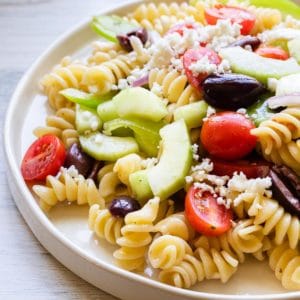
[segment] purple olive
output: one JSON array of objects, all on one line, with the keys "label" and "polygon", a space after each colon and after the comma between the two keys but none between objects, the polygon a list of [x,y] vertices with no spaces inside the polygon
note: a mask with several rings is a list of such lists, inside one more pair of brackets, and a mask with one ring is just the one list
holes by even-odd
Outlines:
[{"label": "purple olive", "polygon": [[68,149],[64,166],[68,168],[69,167],[73,165],[78,171],[81,174],[85,177],[87,177],[94,164],[94,159],[82,151],[80,146],[76,143],[73,143],[69,149]]},{"label": "purple olive", "polygon": [[246,108],[254,103],[258,100],[258,96],[266,91],[263,85],[258,81],[254,78],[247,76],[239,74],[220,74],[216,75],[210,75],[203,81],[202,85],[204,94],[204,98],[206,102],[214,107],[222,109],[233,109]]},{"label": "purple olive", "polygon": [[147,30],[143,28],[139,28],[139,29],[133,31],[126,34],[121,35],[117,35],[117,38],[120,44],[125,50],[129,52],[133,50],[132,46],[130,42],[130,38],[131,36],[135,36],[140,39],[140,40],[143,44],[143,45],[147,42],[148,36]]},{"label": "purple olive", "polygon": [[243,38],[242,38],[229,45],[229,47],[240,47],[245,48],[247,46],[251,46],[252,50],[254,51],[260,46],[261,42],[262,41],[258,38],[253,36],[248,36]]},{"label": "purple olive", "polygon": [[103,163],[99,161],[97,161],[95,160],[91,169],[88,175],[88,178],[92,179],[93,180],[95,181],[93,182],[97,182],[97,178],[98,172],[103,165]]},{"label": "purple olive", "polygon": [[138,201],[128,196],[122,195],[124,196],[119,196],[114,199],[111,203],[109,207],[109,210],[113,216],[124,217],[129,213],[140,209],[140,205]]}]

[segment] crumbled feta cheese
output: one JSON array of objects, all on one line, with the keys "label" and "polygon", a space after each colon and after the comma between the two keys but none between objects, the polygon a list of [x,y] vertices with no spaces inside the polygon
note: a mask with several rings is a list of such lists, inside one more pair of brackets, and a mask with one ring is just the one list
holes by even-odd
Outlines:
[{"label": "crumbled feta cheese", "polygon": [[118,82],[118,89],[121,90],[125,89],[129,87],[128,81],[125,79],[120,79]]},{"label": "crumbled feta cheese", "polygon": [[155,81],[151,89],[152,92],[157,95],[160,96],[162,95],[162,86],[160,85],[156,82]]},{"label": "crumbled feta cheese", "polygon": [[245,108],[241,108],[236,111],[236,112],[240,114],[246,115],[247,114],[247,110]]},{"label": "crumbled feta cheese", "polygon": [[198,189],[201,197],[202,193],[206,191],[212,193],[210,194],[215,194],[214,189],[213,187],[205,183],[195,182],[194,183],[194,187]]},{"label": "crumbled feta cheese", "polygon": [[152,158],[148,158],[142,161],[141,164],[142,168],[147,169],[154,167],[158,162],[158,159],[154,157]]},{"label": "crumbled feta cheese", "polygon": [[191,176],[186,176],[185,179],[186,183],[190,184],[191,183],[193,182],[193,177]]},{"label": "crumbled feta cheese", "polygon": [[209,105],[207,109],[206,118],[207,118],[215,114],[216,113],[216,109],[210,106]]},{"label": "crumbled feta cheese", "polygon": [[278,81],[276,78],[268,78],[268,80],[267,85],[269,90],[273,92],[276,92]]},{"label": "crumbled feta cheese", "polygon": [[209,160],[211,159],[205,158],[204,158],[201,163],[196,165],[197,166],[192,167],[192,172],[202,170],[208,173],[210,173],[213,169],[213,163]]},{"label": "crumbled feta cheese", "polygon": [[189,70],[192,71],[193,75],[196,77],[200,74],[205,73],[209,75],[217,72],[217,65],[210,62],[208,56],[204,56],[199,60],[193,63],[189,66]]}]

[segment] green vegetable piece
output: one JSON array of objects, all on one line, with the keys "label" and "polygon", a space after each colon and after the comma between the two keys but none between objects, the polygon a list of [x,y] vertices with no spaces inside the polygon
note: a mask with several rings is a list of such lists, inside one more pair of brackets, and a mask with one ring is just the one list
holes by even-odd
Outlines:
[{"label": "green vegetable piece", "polygon": [[276,92],[276,96],[282,96],[291,94],[300,93],[300,87],[299,83],[300,79],[300,73],[296,73],[298,74],[294,74],[281,78],[277,83]]},{"label": "green vegetable piece", "polygon": [[174,120],[177,121],[181,119],[183,119],[189,129],[193,128],[197,128],[201,126],[202,122],[205,117],[207,112],[208,104],[204,101],[200,101],[194,103],[188,104],[177,108],[174,112]]},{"label": "green vegetable piece", "polygon": [[139,119],[116,119],[111,121],[104,124],[104,133],[108,135],[112,134],[112,132],[118,129],[125,128],[129,128],[134,132],[134,136],[141,150],[150,156],[156,156],[158,152],[158,148],[160,140],[159,130],[163,127],[164,123],[162,122],[156,123],[158,122],[147,121]]},{"label": "green vegetable piece", "polygon": [[138,87],[134,87],[123,90],[112,99],[116,107],[118,115],[122,117],[128,118],[135,117],[156,122],[162,120],[168,113],[166,106],[161,98],[160,98],[150,91],[144,88]]},{"label": "green vegetable piece", "polygon": [[139,151],[139,147],[134,138],[130,137],[117,137],[107,136],[98,132],[99,133],[94,133],[87,135],[80,135],[79,140],[83,150],[92,157],[98,160],[111,161],[115,161],[120,158],[126,155],[131,153],[135,153]]},{"label": "green vegetable piece", "polygon": [[101,104],[97,107],[97,112],[103,122],[106,122],[115,119],[119,117],[117,111],[117,109],[113,101],[108,101]]},{"label": "green vegetable piece", "polygon": [[261,99],[260,99],[255,103],[247,109],[247,113],[250,117],[254,123],[257,128],[262,122],[267,120],[271,118],[274,114],[274,112],[269,108],[266,100],[270,97],[271,97],[271,94],[266,94],[264,95],[263,95]]},{"label": "green vegetable piece", "polygon": [[142,204],[146,203],[145,202],[153,197],[153,194],[149,184],[147,175],[148,173],[148,169],[144,170],[138,171],[130,175],[129,180],[131,189],[137,200]]},{"label": "green vegetable piece", "polygon": [[96,111],[90,108],[77,104],[76,107],[76,113],[75,122],[76,128],[79,133],[80,134],[84,133],[88,131],[96,131],[101,129],[103,124],[98,115]]},{"label": "green vegetable piece", "polygon": [[137,29],[137,26],[127,21],[120,17],[113,15],[115,16],[100,16],[94,17],[91,26],[97,34],[108,40],[113,42],[118,43],[117,35],[127,34],[128,33],[133,31]]},{"label": "green vegetable piece", "polygon": [[191,144],[187,127],[184,121],[182,119],[164,127],[159,131],[162,139],[161,145],[162,149],[162,153],[158,164],[152,168],[148,170],[148,178],[149,184],[154,195],[160,197],[163,201],[183,187],[185,182],[185,178],[190,170],[192,162],[192,155]]},{"label": "green vegetable piece", "polygon": [[291,56],[295,58],[298,63],[300,64],[300,38],[299,38],[297,39],[296,39],[289,41],[287,45],[288,45],[288,49]]},{"label": "green vegetable piece", "polygon": [[79,90],[72,88],[68,88],[70,89],[65,89],[59,92],[61,94],[70,101],[91,108],[96,109],[98,105],[104,102],[112,99],[115,94],[115,93],[112,92],[102,96],[86,93]]},{"label": "green vegetable piece", "polygon": [[222,58],[228,60],[230,65],[232,69],[235,73],[239,73],[251,76],[255,78],[265,84],[267,83],[268,78],[274,78],[279,79],[282,77],[292,74],[300,72],[300,67],[293,58],[285,61],[262,57],[252,52],[246,50],[240,47],[230,47],[228,48],[223,48],[219,53]]}]

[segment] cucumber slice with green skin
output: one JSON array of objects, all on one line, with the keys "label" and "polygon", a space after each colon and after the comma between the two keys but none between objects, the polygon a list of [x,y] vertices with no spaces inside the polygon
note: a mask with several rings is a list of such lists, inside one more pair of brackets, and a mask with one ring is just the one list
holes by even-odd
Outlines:
[{"label": "cucumber slice with green skin", "polygon": [[153,194],[148,181],[148,169],[144,170],[138,171],[130,175],[129,180],[131,189],[137,200],[142,204],[146,203],[145,202],[153,197]]},{"label": "cucumber slice with green skin", "polygon": [[96,111],[90,108],[77,104],[76,107],[75,125],[78,132],[80,134],[84,133],[88,131],[96,131],[101,129],[103,124],[98,115]]},{"label": "cucumber slice with green skin", "polygon": [[281,78],[277,83],[276,92],[276,96],[282,96],[291,94],[300,93],[300,84],[299,86],[300,78],[300,73],[296,74],[294,74]]},{"label": "cucumber slice with green skin", "polygon": [[267,120],[271,118],[274,114],[274,113],[268,106],[268,104],[266,100],[271,97],[271,94],[266,94],[259,100],[247,109],[247,113],[254,123],[257,128],[262,122]]},{"label": "cucumber slice with green skin", "polygon": [[265,84],[267,84],[268,78],[274,78],[279,79],[285,76],[296,73],[300,72],[300,67],[294,59],[290,59],[285,61],[262,57],[252,52],[245,50],[240,47],[231,47],[227,48],[223,48],[219,53],[222,58],[228,60],[233,72],[248,75],[253,77]]},{"label": "cucumber slice with green skin", "polygon": [[296,59],[297,62],[300,63],[300,38],[299,38],[297,39],[296,39],[289,41],[287,45],[288,45],[288,49],[291,56]]},{"label": "cucumber slice with green skin", "polygon": [[158,164],[152,168],[148,170],[148,179],[151,190],[155,196],[159,196],[161,200],[165,200],[170,196],[180,190],[184,185],[186,177],[191,167],[192,161],[192,155],[191,144],[187,127],[184,120],[179,120],[164,127],[159,131],[162,139],[162,153]]},{"label": "cucumber slice with green skin", "polygon": [[126,34],[135,30],[139,28],[138,27],[120,17],[116,16],[98,16],[93,18],[91,25],[95,32],[104,38],[115,43],[118,43],[117,35],[119,35]]},{"label": "cucumber slice with green skin", "polygon": [[118,115],[125,118],[139,118],[156,122],[162,120],[168,113],[166,106],[161,98],[160,98],[150,91],[144,88],[138,87],[134,87],[123,90],[112,99],[116,107]]},{"label": "cucumber slice with green skin", "polygon": [[99,133],[93,133],[88,135],[81,135],[79,138],[80,143],[83,150],[85,152],[97,160],[102,161],[115,161],[120,158],[128,154],[132,153],[136,153],[140,150],[134,138],[130,137],[117,137],[107,136],[103,134]]},{"label": "cucumber slice with green skin", "polygon": [[105,95],[100,96],[83,92],[79,90],[72,88],[71,88],[60,91],[60,94],[70,101],[88,107],[95,109],[99,106],[98,105],[102,103],[112,99],[114,97],[115,93],[112,92]]},{"label": "cucumber slice with green skin", "polygon": [[174,120],[177,121],[181,119],[183,119],[189,129],[193,128],[197,128],[201,126],[204,118],[206,117],[208,105],[205,101],[200,101],[198,102],[197,102],[182,106],[178,108],[174,111]]},{"label": "cucumber slice with green skin", "polygon": [[97,112],[102,121],[105,122],[118,118],[119,116],[117,112],[117,109],[113,101],[111,100],[112,101],[108,101],[101,104],[97,107]]},{"label": "cucumber slice with green skin", "polygon": [[155,157],[158,152],[158,148],[160,140],[159,130],[165,125],[163,122],[158,122],[147,121],[139,119],[116,119],[111,121],[104,124],[104,134],[111,135],[113,131],[123,128],[128,128],[132,130],[137,143],[139,144],[140,149],[148,155]]}]

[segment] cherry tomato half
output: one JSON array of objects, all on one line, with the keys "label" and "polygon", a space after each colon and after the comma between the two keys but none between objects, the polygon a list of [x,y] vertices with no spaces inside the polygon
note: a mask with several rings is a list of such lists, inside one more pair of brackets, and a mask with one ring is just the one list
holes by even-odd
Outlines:
[{"label": "cherry tomato half", "polygon": [[255,148],[257,139],[255,136],[251,135],[250,131],[255,127],[251,120],[247,119],[244,115],[233,112],[222,112],[210,116],[203,124],[200,137],[202,144],[211,156],[222,159],[229,160],[235,160],[243,158],[251,152]]},{"label": "cherry tomato half", "polygon": [[261,46],[263,47],[259,47],[255,52],[259,55],[263,57],[276,59],[281,60],[285,60],[289,59],[289,54],[284,50],[280,48],[275,47],[271,47]]},{"label": "cherry tomato half", "polygon": [[245,160],[241,160],[233,162],[230,162],[213,158],[211,160],[212,162],[214,167],[212,173],[219,176],[227,176],[225,175],[232,177],[235,172],[239,172],[237,173],[243,172],[246,176],[248,178],[262,178],[268,176],[270,168],[270,164],[266,162],[261,161],[253,162]]},{"label": "cherry tomato half", "polygon": [[166,35],[171,33],[175,33],[176,32],[182,36],[183,36],[184,30],[185,29],[196,29],[196,25],[193,23],[180,23],[182,24],[177,24],[172,27],[167,31]]},{"label": "cherry tomato half", "polygon": [[206,56],[210,62],[211,63],[217,65],[221,63],[221,59],[218,55],[217,53],[210,49],[202,47],[200,47],[196,49],[190,49],[185,52],[183,56],[183,62],[185,73],[190,84],[194,87],[199,90],[200,86],[202,82],[208,75],[207,73],[203,73],[196,76],[193,73],[190,69],[190,66],[194,63]]},{"label": "cherry tomato half", "polygon": [[232,212],[230,209],[226,209],[225,205],[219,205],[215,197],[211,193],[207,192],[200,193],[202,191],[194,186],[191,186],[186,196],[185,203],[185,213],[188,220],[191,225],[196,231],[205,235],[212,236],[217,236],[222,234],[227,231],[231,228]]},{"label": "cherry tomato half", "polygon": [[29,148],[26,153],[22,161],[21,168],[22,175],[24,179],[28,181],[35,180],[43,180],[49,175],[56,175],[62,165],[63,165],[66,155],[65,147],[59,138],[53,135],[45,135],[36,140]]},{"label": "cherry tomato half", "polygon": [[248,35],[251,31],[253,28],[255,24],[256,18],[254,14],[242,8],[232,6],[218,5],[214,6],[216,7],[205,9],[205,18],[208,24],[211,25],[215,25],[219,19],[220,20],[228,19],[233,23],[238,23],[241,27],[241,34],[244,35]]}]

